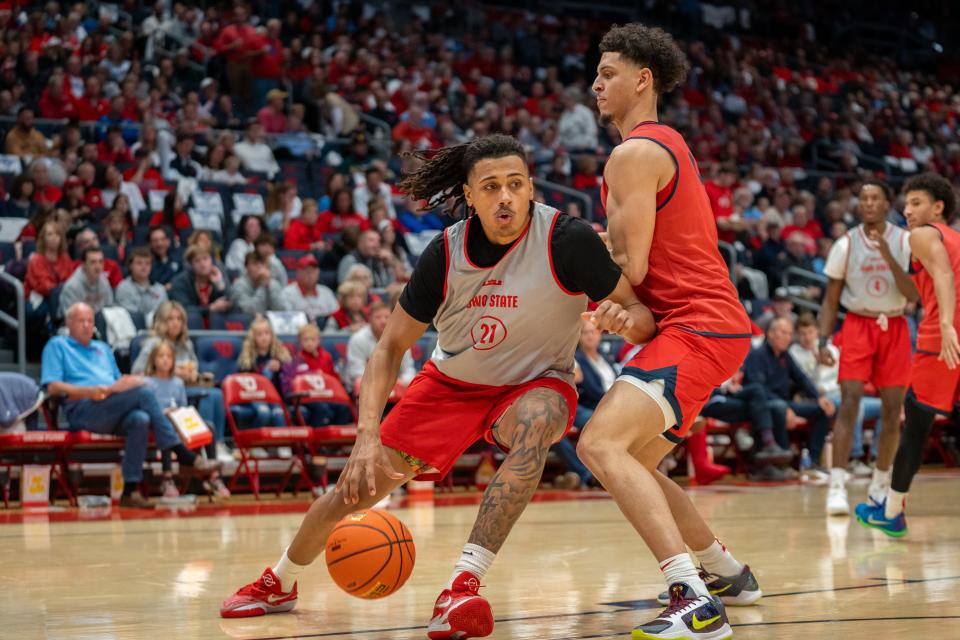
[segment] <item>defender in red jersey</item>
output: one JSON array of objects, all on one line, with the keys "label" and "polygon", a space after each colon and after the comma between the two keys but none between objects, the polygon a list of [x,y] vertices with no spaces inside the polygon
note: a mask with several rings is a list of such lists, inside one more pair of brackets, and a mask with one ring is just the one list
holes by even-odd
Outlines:
[{"label": "defender in red jersey", "polygon": [[937,414],[950,415],[960,395],[960,343],[958,339],[960,316],[957,312],[957,303],[960,298],[960,234],[948,225],[956,213],[956,197],[950,182],[936,174],[926,173],[912,178],[904,184],[905,202],[904,213],[911,231],[910,246],[913,256],[911,268],[924,312],[918,331],[916,350],[904,407],[905,424],[894,461],[890,487],[883,502],[870,500],[857,506],[856,515],[859,522],[894,537],[906,536],[905,504],[910,485],[921,464],[929,432]]},{"label": "defender in red jersey", "polygon": [[[712,391],[739,369],[750,347],[750,324],[719,252],[716,223],[693,156],[680,134],[657,120],[657,99],[684,80],[689,63],[670,35],[660,29],[631,24],[609,30],[600,44],[602,55],[593,87],[601,117],[617,126],[624,141],[612,153],[605,168],[602,194],[609,219],[608,242],[615,260],[657,322],[658,335],[629,362],[584,429],[577,447],[582,459],[611,494],[657,558],[666,581],[670,606],[654,620],[633,630],[633,638],[690,638],[715,640],[733,636],[719,593],[727,603],[748,604],[761,596],[754,576],[719,543],[681,488],[656,470],[659,462],[685,435]],[[698,573],[683,543],[693,548],[703,566]]]}]

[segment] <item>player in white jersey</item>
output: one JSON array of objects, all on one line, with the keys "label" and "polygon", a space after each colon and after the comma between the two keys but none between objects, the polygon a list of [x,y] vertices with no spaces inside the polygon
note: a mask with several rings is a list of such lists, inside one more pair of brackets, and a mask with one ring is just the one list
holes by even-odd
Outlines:
[{"label": "player in white jersey", "polygon": [[[537,487],[550,446],[566,434],[575,413],[574,358],[582,319],[635,343],[647,342],[656,331],[651,312],[640,302],[590,225],[532,201],[534,191],[523,146],[514,138],[496,135],[420,155],[426,162],[400,184],[409,195],[436,207],[451,198],[468,216],[437,237],[422,254],[365,371],[361,391],[357,442],[333,492],[316,499],[296,536],[276,566],[226,600],[220,609],[223,617],[244,617],[291,610],[297,599],[296,576],[319,556],[334,525],[349,513],[372,506],[410,478],[424,472],[448,473],[465,449],[481,437],[509,451],[484,494],[474,527],[447,587],[438,598],[427,632],[431,639],[482,637],[491,634],[494,620],[488,602],[477,593],[482,578]],[[397,377],[402,356],[420,338],[432,321],[438,331],[438,344],[429,362],[411,383],[405,395],[381,424],[384,406]],[[588,297],[600,303],[594,312],[586,312]]]},{"label": "player in white jersey", "polygon": [[824,270],[829,280],[820,316],[820,360],[831,367],[834,361],[826,343],[834,328],[840,303],[847,311],[842,328],[833,341],[840,348],[839,378],[842,400],[833,428],[833,458],[826,508],[828,515],[845,515],[850,512],[845,484],[847,464],[851,449],[853,428],[858,415],[865,383],[872,382],[877,388],[882,403],[880,432],[877,457],[868,496],[882,501],[890,482],[890,470],[899,440],[900,417],[910,371],[911,351],[909,331],[904,312],[907,302],[919,299],[918,291],[908,274],[910,258],[909,232],[885,221],[891,200],[889,188],[883,182],[867,180],[859,190],[859,206],[863,222],[838,240],[831,249]]}]

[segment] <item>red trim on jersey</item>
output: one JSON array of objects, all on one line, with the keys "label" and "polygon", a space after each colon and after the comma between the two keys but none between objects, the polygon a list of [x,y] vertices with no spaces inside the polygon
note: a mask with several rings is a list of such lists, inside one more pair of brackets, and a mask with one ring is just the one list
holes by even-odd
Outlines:
[{"label": "red trim on jersey", "polygon": [[556,273],[552,252],[552,240],[555,226],[561,214],[558,210],[556,212],[554,219],[551,225],[548,240],[548,258],[551,273],[555,282],[561,291],[570,296],[577,296],[581,294],[567,289],[560,281]]},{"label": "red trim on jersey", "polygon": [[845,282],[849,271],[849,263],[851,258],[852,252],[852,246],[853,242],[852,238],[852,234],[848,231],[845,235],[847,236],[848,242],[847,254],[845,262],[843,281]]},{"label": "red trim on jersey", "polygon": [[447,289],[450,261],[450,252],[448,240],[447,227],[442,231],[443,235],[445,262],[443,293],[443,300],[445,300],[447,296]]},{"label": "red trim on jersey", "polygon": [[464,232],[463,247],[463,254],[468,264],[472,267],[482,270],[489,270],[493,268],[520,244],[526,235],[532,223],[533,213],[531,209],[530,218],[527,225],[505,254],[495,263],[487,267],[481,267],[475,264],[469,257],[467,249],[470,229],[469,220],[466,223],[466,228]]}]

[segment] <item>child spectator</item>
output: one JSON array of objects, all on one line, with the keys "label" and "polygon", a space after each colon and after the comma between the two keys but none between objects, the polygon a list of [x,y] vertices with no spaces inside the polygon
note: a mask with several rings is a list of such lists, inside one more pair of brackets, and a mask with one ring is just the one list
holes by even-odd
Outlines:
[{"label": "child spectator", "polygon": [[214,264],[209,251],[197,245],[188,249],[186,256],[186,261],[190,268],[177,276],[171,281],[169,289],[169,298],[182,304],[187,308],[197,308],[209,312],[227,312],[231,306],[229,287],[223,274]]},{"label": "child spectator", "polygon": [[[263,375],[279,388],[279,374],[283,364],[290,361],[290,355],[287,349],[276,337],[268,320],[259,315],[251,324],[244,341],[237,363],[239,372],[251,372]],[[285,419],[283,408],[262,402],[255,402],[248,404],[230,406],[239,429],[258,428],[266,426],[285,426]]]},{"label": "child spectator", "polygon": [[272,234],[265,232],[258,237],[254,243],[254,252],[263,258],[269,269],[272,279],[282,287],[286,286],[289,280],[288,274],[286,268],[280,259],[276,255],[276,241]]},{"label": "child spectator", "polygon": [[288,250],[321,251],[326,247],[323,238],[324,228],[320,221],[317,211],[316,201],[308,198],[303,201],[301,215],[291,221],[284,236],[284,248]]},{"label": "child spectator", "polygon": [[102,233],[104,242],[108,246],[116,248],[117,259],[124,261],[127,243],[132,240],[132,232],[130,226],[130,215],[129,202],[127,196],[121,193],[114,200],[113,206],[104,220]]},{"label": "child spectator", "polygon": [[[332,356],[321,347],[321,332],[315,324],[306,324],[298,331],[299,352],[283,365],[280,374],[281,386],[284,398],[290,398],[293,393],[293,381],[299,375],[309,373],[324,373],[336,376]],[[340,404],[314,402],[302,404],[300,408],[305,423],[310,426],[319,427],[331,424],[346,424],[353,422],[350,407]]]},{"label": "child spectator", "polygon": [[327,330],[353,332],[358,330],[367,324],[365,305],[367,294],[367,290],[362,284],[352,281],[341,283],[337,290],[337,298],[340,306],[330,317],[327,323]]},{"label": "child spectator", "polygon": [[[188,406],[186,390],[183,380],[175,375],[175,348],[168,340],[162,340],[150,353],[145,370],[145,382],[155,396],[160,407],[167,413],[178,408]],[[163,451],[161,456],[163,473],[161,487],[163,497],[174,498],[180,495],[173,478],[170,449]],[[230,494],[218,471],[214,469],[205,485],[212,495],[221,498],[229,498]],[[216,454],[215,442],[206,446],[208,457],[213,458]]]}]

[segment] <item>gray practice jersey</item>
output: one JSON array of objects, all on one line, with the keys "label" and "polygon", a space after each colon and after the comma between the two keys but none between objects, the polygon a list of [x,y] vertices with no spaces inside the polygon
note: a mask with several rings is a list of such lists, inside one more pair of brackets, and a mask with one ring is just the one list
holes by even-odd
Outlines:
[{"label": "gray practice jersey", "polygon": [[493,267],[483,268],[474,265],[466,254],[468,221],[462,221],[448,228],[445,239],[448,259],[444,299],[433,321],[440,335],[431,359],[443,374],[468,383],[494,386],[521,384],[542,376],[557,377],[573,385],[574,355],[580,334],[581,314],[587,307],[587,295],[565,291],[557,280],[552,266],[550,242],[552,228],[560,214],[556,210],[536,202],[527,231]]}]

